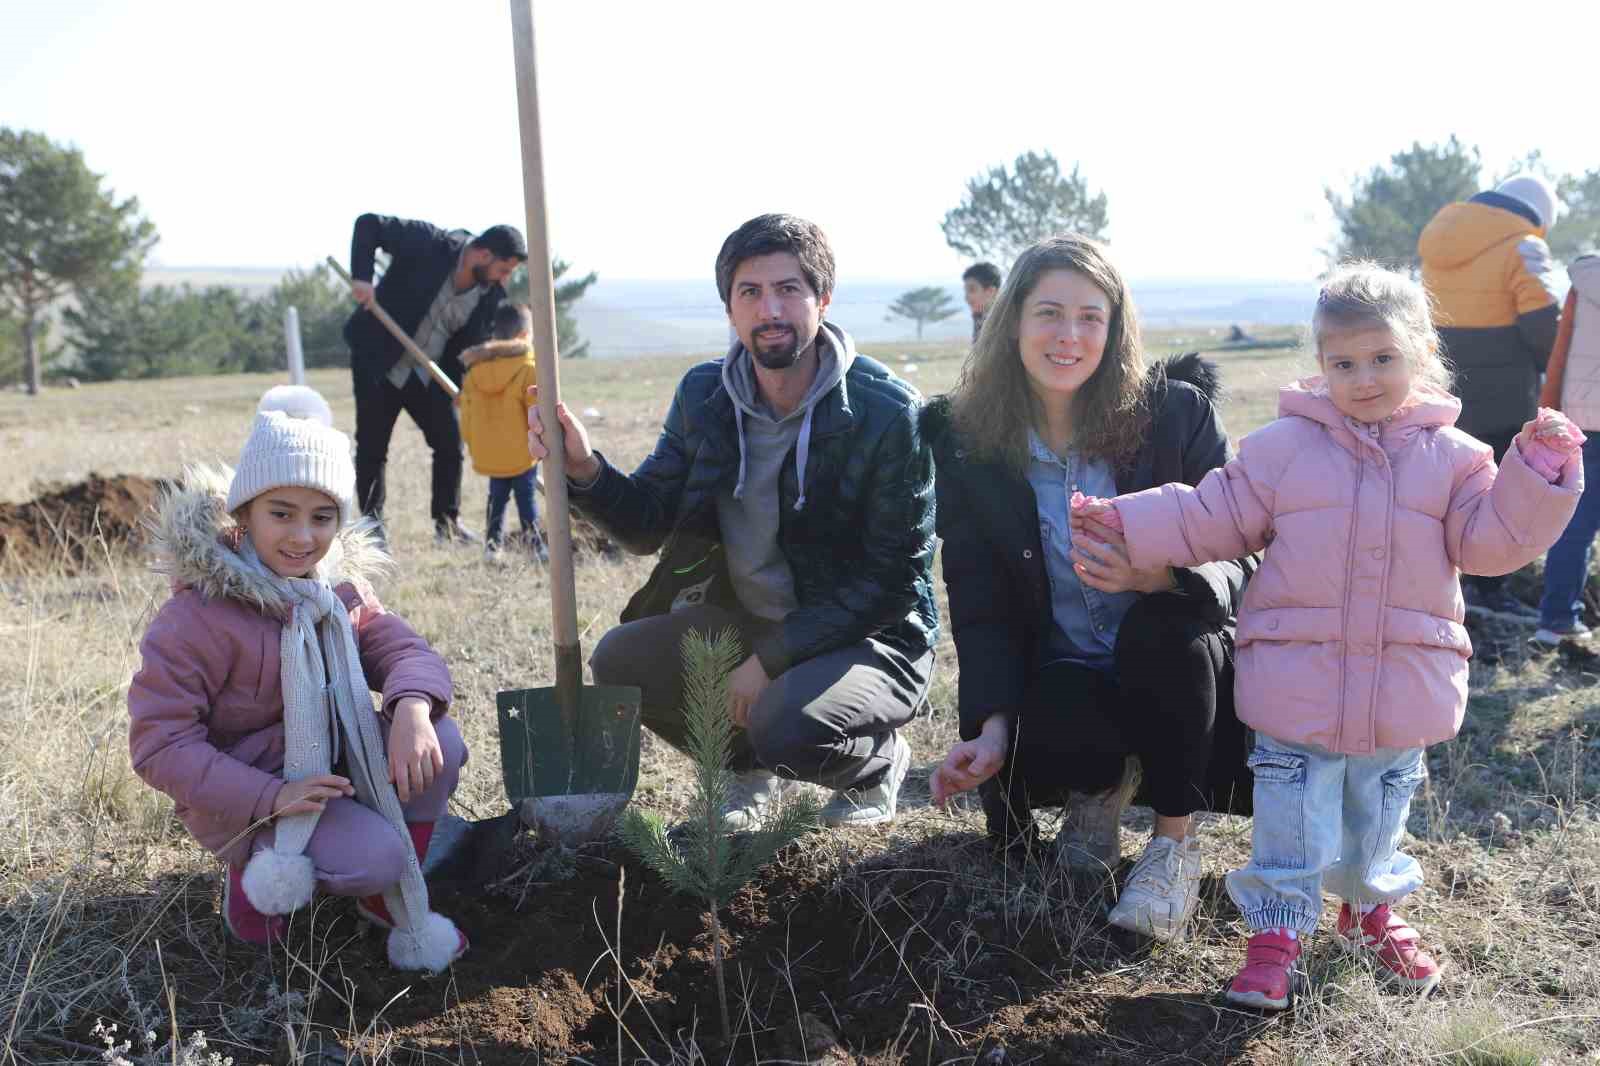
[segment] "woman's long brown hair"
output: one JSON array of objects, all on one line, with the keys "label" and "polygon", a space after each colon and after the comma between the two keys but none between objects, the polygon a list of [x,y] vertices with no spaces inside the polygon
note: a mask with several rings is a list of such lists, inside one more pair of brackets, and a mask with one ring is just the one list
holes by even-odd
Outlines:
[{"label": "woman's long brown hair", "polygon": [[1044,411],[1029,382],[1018,344],[1019,323],[1023,305],[1045,272],[1062,269],[1076,271],[1104,291],[1111,304],[1105,350],[1098,369],[1072,398],[1073,447],[1082,454],[1107,461],[1116,469],[1129,464],[1144,438],[1149,416],[1143,402],[1146,371],[1137,317],[1126,285],[1101,244],[1075,233],[1040,240],[1018,258],[986,318],[951,396],[952,418],[963,439],[977,454],[1023,475],[1029,462],[1028,430],[1045,427]]}]

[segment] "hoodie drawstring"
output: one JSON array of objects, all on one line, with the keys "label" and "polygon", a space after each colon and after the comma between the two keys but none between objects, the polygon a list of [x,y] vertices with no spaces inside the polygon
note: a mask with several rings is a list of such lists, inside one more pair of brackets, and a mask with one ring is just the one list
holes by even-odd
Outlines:
[{"label": "hoodie drawstring", "polygon": [[739,404],[735,402],[734,407],[736,426],[736,435],[738,440],[740,460],[736,483],[733,493],[734,500],[741,500],[746,477],[746,446],[743,422],[744,418],[743,411]]},{"label": "hoodie drawstring", "polygon": [[812,418],[815,407],[814,403],[806,408],[796,445],[796,471],[798,494],[793,510],[799,513],[806,503],[805,485],[805,473],[807,465],[812,428]]}]

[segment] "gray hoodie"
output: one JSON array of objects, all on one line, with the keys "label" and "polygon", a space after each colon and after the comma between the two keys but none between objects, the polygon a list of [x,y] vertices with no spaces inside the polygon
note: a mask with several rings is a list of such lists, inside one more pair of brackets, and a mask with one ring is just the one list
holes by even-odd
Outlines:
[{"label": "gray hoodie", "polygon": [[779,475],[790,450],[794,451],[798,491],[794,510],[802,510],[806,501],[805,476],[815,404],[844,378],[856,356],[852,340],[842,329],[824,321],[817,334],[818,374],[800,406],[779,420],[759,394],[752,356],[741,342],[734,342],[724,362],[721,380],[734,405],[740,452],[739,476],[733,490],[719,493],[716,501],[719,527],[734,590],[744,609],[764,620],[779,621],[797,606],[791,569],[779,545]]}]

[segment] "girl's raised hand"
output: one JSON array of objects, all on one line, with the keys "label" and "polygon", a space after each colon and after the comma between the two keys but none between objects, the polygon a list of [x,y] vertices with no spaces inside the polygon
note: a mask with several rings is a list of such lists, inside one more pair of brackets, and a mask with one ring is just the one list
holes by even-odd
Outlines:
[{"label": "girl's raised hand", "polygon": [[286,783],[279,791],[273,802],[273,817],[323,812],[329,799],[352,796],[354,791],[351,782],[345,777],[332,774],[317,775]]}]

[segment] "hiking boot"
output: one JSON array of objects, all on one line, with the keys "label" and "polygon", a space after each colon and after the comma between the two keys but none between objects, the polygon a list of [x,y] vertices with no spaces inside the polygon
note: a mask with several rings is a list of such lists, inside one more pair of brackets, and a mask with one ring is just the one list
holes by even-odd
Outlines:
[{"label": "hiking boot", "polygon": [[1556,647],[1566,640],[1587,641],[1592,635],[1592,630],[1581,622],[1576,622],[1569,625],[1542,625],[1531,638],[1533,642],[1549,647]]},{"label": "hiking boot", "polygon": [[1426,994],[1439,984],[1443,968],[1420,943],[1420,934],[1386,904],[1380,904],[1357,921],[1354,908],[1348,903],[1343,903],[1335,928],[1350,950],[1364,954],[1372,960],[1376,973],[1386,981],[1407,989]]},{"label": "hiking boot", "polygon": [[267,915],[257,910],[248,898],[242,887],[243,864],[233,864],[228,866],[223,886],[222,910],[226,928],[236,939],[257,946],[264,947],[284,939],[288,924],[284,915]]},{"label": "hiking boot", "polygon": [[1126,756],[1122,780],[1108,792],[1096,794],[1072,793],[1062,815],[1061,825],[1053,844],[1056,864],[1075,871],[1107,871],[1120,860],[1120,820],[1139,783],[1140,766],[1136,757]]},{"label": "hiking boot", "polygon": [[471,545],[479,542],[479,537],[463,526],[458,517],[452,516],[448,518],[435,520],[434,544],[442,546],[452,544]]},{"label": "hiking boot", "polygon": [[820,820],[827,826],[869,826],[887,823],[895,817],[898,793],[910,767],[912,754],[908,745],[896,731],[892,736],[891,763],[876,784],[866,789],[852,788],[838,790],[820,812]]},{"label": "hiking boot", "polygon": [[1181,842],[1159,835],[1152,838],[1130,872],[1118,901],[1109,916],[1110,924],[1164,941],[1180,940],[1198,903],[1201,868],[1198,839],[1191,835]]},{"label": "hiking boot", "polygon": [[729,832],[751,832],[761,828],[772,806],[781,800],[789,786],[789,782],[768,770],[756,769],[738,775],[729,789],[727,801],[723,809],[723,826]]},{"label": "hiking boot", "polygon": [[1295,965],[1301,953],[1301,945],[1297,938],[1284,931],[1259,931],[1252,935],[1247,945],[1246,961],[1225,992],[1226,999],[1233,1003],[1258,1009],[1276,1011],[1285,1009],[1291,1001],[1293,983],[1297,971]]}]

